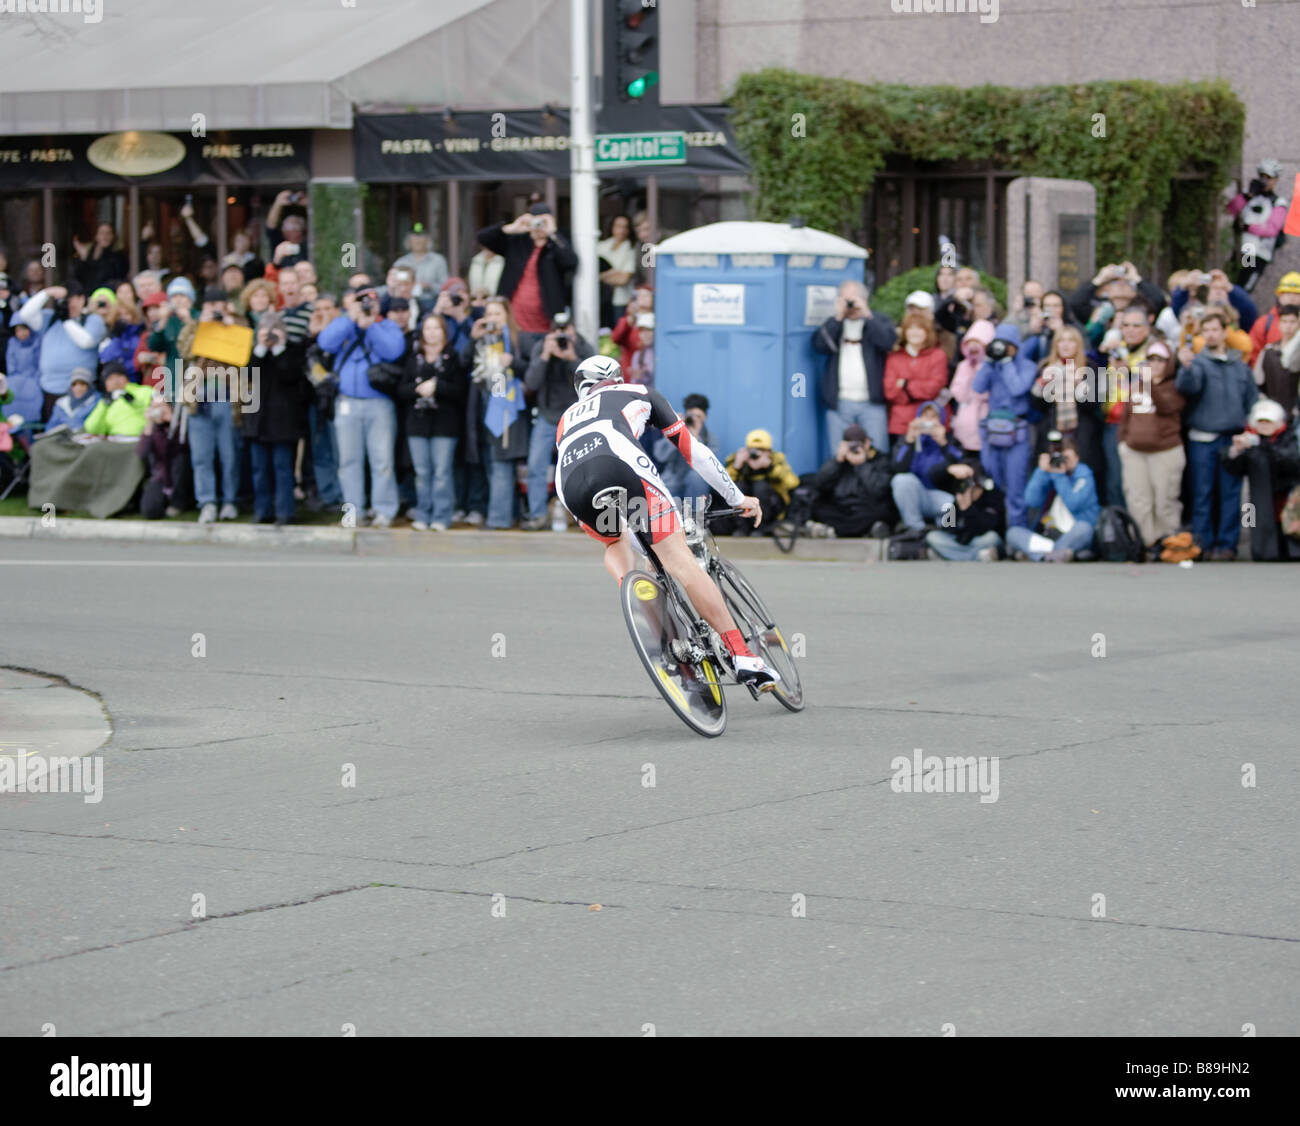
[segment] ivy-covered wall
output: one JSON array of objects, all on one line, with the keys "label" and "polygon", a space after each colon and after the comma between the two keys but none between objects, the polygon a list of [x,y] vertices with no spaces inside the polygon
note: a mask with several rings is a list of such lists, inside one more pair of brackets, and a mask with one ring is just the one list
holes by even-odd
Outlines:
[{"label": "ivy-covered wall", "polygon": [[[1217,260],[1212,219],[1216,197],[1240,159],[1246,109],[1225,81],[1165,85],[1141,80],[1023,88],[871,85],[772,68],[741,76],[729,99],[736,138],[751,162],[758,191],[756,218],[780,222],[799,214],[812,226],[843,233],[859,224],[863,199],[889,155],[933,162],[991,162],[993,167],[1028,175],[1086,180],[1097,189],[1097,262],[1130,260],[1149,266],[1159,247],[1168,246],[1182,266]],[[1204,180],[1175,180],[1181,171],[1203,174]]]},{"label": "ivy-covered wall", "polygon": [[358,270],[362,261],[362,247],[357,243],[358,216],[364,203],[366,185],[355,183],[313,182],[310,186],[310,234],[312,258],[320,279],[320,291],[338,293],[345,287],[347,278]]}]

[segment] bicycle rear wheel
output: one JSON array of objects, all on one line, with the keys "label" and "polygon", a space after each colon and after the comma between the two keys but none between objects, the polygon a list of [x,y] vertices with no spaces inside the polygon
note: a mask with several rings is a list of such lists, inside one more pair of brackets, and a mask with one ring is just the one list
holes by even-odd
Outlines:
[{"label": "bicycle rear wheel", "polygon": [[801,711],[805,703],[801,680],[792,655],[782,633],[775,623],[768,609],[744,575],[728,560],[717,557],[718,585],[747,645],[780,675],[781,680],[772,693],[784,707],[793,712]]},{"label": "bicycle rear wheel", "polygon": [[620,597],[626,622],[639,658],[657,689],[671,708],[692,730],[709,738],[721,735],[726,725],[726,705],[718,672],[711,656],[696,664],[679,660],[672,651],[672,641],[684,642],[690,639],[690,628],[680,618],[661,579],[646,572],[633,570],[625,575],[620,590]]}]

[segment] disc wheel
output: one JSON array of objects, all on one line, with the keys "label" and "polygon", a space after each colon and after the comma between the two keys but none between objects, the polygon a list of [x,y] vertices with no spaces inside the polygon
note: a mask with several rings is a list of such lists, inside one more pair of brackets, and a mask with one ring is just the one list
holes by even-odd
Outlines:
[{"label": "disc wheel", "polygon": [[728,560],[719,558],[718,583],[727,604],[747,645],[780,675],[781,680],[772,693],[782,705],[792,712],[802,711],[805,703],[801,680],[793,657],[784,636],[755,590],[739,569]]},{"label": "disc wheel", "polygon": [[674,656],[672,642],[689,640],[690,629],[681,621],[660,579],[644,571],[632,571],[624,576],[620,591],[623,613],[636,651],[651,680],[670,707],[691,729],[706,737],[720,736],[726,727],[726,704],[718,673],[711,655],[695,665]]}]

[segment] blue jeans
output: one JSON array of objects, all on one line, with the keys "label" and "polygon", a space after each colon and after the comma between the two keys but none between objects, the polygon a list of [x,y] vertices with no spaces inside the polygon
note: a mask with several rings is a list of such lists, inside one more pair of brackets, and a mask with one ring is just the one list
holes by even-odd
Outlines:
[{"label": "blue jeans", "polygon": [[[1221,435],[1211,442],[1188,441],[1187,446],[1193,496],[1192,528],[1198,544],[1206,551],[1216,547],[1236,550],[1240,532],[1240,505],[1242,482],[1223,467],[1219,452],[1231,445],[1231,435]],[[1216,529],[1212,510],[1217,485],[1219,513]],[[1270,498],[1265,498],[1262,508],[1268,508]],[[1270,509],[1264,518],[1272,518]]]},{"label": "blue jeans", "polygon": [[548,470],[551,465],[557,448],[555,439],[556,425],[540,417],[535,419],[530,432],[527,466],[527,488],[529,517],[536,518],[546,514],[548,501]]},{"label": "blue jeans", "polygon": [[489,499],[485,526],[492,529],[509,528],[514,525],[517,490],[516,460],[507,460],[499,458],[490,441],[481,441],[480,445],[489,481]]},{"label": "blue jeans", "polygon": [[856,423],[865,430],[875,448],[886,455],[889,451],[890,441],[888,426],[888,407],[884,404],[840,400],[837,410],[827,410],[827,421],[830,455],[834,456],[847,426]]},{"label": "blue jeans", "polygon": [[272,515],[284,521],[292,520],[295,510],[294,483],[294,458],[296,443],[267,443],[255,440],[249,442],[254,494],[254,514],[258,521]]},{"label": "blue jeans", "polygon": [[394,468],[394,456],[397,428],[396,412],[393,401],[387,397],[357,398],[338,395],[334,425],[340,457],[339,474],[344,503],[352,505],[358,520],[366,508],[365,463],[370,460],[371,504],[377,514],[392,518],[397,515],[399,504]]},{"label": "blue jeans", "polygon": [[458,438],[453,436],[437,437],[407,437],[416,476],[417,520],[427,524],[437,523],[450,526],[454,507],[453,465]]},{"label": "blue jeans", "polygon": [[1077,520],[1076,523],[1054,543],[1053,548],[1046,550],[1036,550],[1031,547],[1031,538],[1033,534],[1028,527],[1020,526],[1009,527],[1007,533],[1007,544],[1010,549],[1024,552],[1031,560],[1040,561],[1052,550],[1068,549],[1076,553],[1091,549],[1094,536],[1093,525]]},{"label": "blue jeans", "polygon": [[927,533],[926,540],[928,547],[943,559],[951,561],[973,561],[977,559],[979,551],[986,548],[996,548],[1001,546],[1002,540],[998,533],[990,531],[975,537],[967,544],[961,544],[951,532],[940,530],[935,530]]},{"label": "blue jeans", "polygon": [[941,517],[945,507],[955,503],[952,493],[928,487],[914,473],[897,473],[891,480],[891,489],[896,506],[905,525],[910,529],[925,528],[926,520]]},{"label": "blue jeans", "polygon": [[338,477],[338,451],[334,428],[332,423],[319,417],[314,404],[309,407],[308,416],[313,468],[317,494],[322,502],[328,505],[338,505],[342,503],[343,496]]},{"label": "blue jeans", "polygon": [[1103,443],[1106,466],[1106,486],[1104,505],[1125,508],[1123,489],[1122,464],[1119,451],[1119,423],[1106,423],[1103,432]]},{"label": "blue jeans", "polygon": [[[188,421],[188,439],[194,475],[196,502],[201,506],[219,503],[237,504],[239,477],[239,457],[231,404],[227,402],[211,402],[203,405],[201,413],[194,413]],[[220,499],[218,493],[215,463],[219,455],[221,466]]]},{"label": "blue jeans", "polygon": [[990,445],[986,429],[981,429],[982,448],[980,452],[982,465],[1006,497],[1007,526],[1024,526],[1027,522],[1027,508],[1025,502],[1025,490],[1029,476],[1032,448],[1028,441],[1018,442],[1010,447],[997,447]]}]

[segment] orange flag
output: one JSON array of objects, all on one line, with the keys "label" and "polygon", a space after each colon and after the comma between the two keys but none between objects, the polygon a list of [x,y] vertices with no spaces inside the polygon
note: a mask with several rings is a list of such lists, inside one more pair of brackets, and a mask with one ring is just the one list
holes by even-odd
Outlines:
[{"label": "orange flag", "polygon": [[1293,237],[1300,237],[1300,205],[1296,198],[1300,193],[1300,174],[1297,174],[1290,208],[1287,220],[1283,229],[1286,234]]}]

